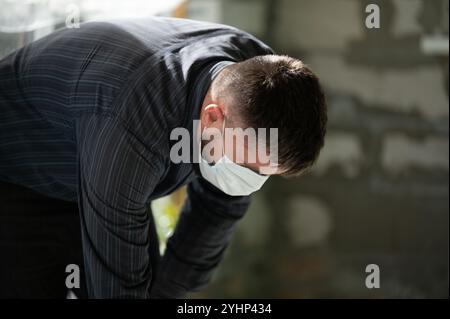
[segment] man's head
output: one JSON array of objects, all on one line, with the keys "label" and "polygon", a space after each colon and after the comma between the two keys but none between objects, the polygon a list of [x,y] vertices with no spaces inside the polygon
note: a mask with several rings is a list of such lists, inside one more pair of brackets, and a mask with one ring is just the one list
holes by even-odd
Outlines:
[{"label": "man's head", "polygon": [[[201,127],[204,132],[209,129],[222,130],[224,123],[227,128],[253,128],[257,133],[258,128],[278,128],[277,160],[278,168],[274,173],[289,176],[301,174],[315,162],[324,143],[327,119],[327,109],[324,93],[317,77],[302,61],[287,56],[267,55],[256,57],[228,66],[219,73],[212,83],[204,100],[201,112]],[[260,153],[252,157],[248,141],[235,139],[224,143],[231,143],[232,147],[226,148],[228,157],[246,167],[258,172],[266,165],[260,161]],[[245,158],[237,157],[236,148],[243,145],[249,154],[245,153]],[[263,143],[270,144],[268,131]],[[257,161],[250,161],[250,159],[255,157]],[[270,151],[269,144],[265,150]],[[258,142],[262,142],[258,136]]]}]

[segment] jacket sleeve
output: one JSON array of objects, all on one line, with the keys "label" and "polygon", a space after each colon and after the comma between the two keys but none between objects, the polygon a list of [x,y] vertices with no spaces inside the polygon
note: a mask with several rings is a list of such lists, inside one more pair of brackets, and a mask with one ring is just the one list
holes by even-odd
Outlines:
[{"label": "jacket sleeve", "polygon": [[188,185],[188,197],[183,208],[174,233],[168,240],[167,247],[151,290],[151,298],[184,298],[189,291],[196,291],[204,287],[210,280],[214,270],[220,261],[229,242],[237,221],[241,219],[250,204],[250,196],[228,196],[203,179],[198,177]]},{"label": "jacket sleeve", "polygon": [[149,260],[149,218],[146,201],[160,177],[159,175],[163,170],[157,156],[153,156],[151,151],[138,141],[130,130],[114,117],[92,114],[81,119],[77,132],[77,139],[79,150],[79,201],[84,259],[88,294],[90,298],[147,298],[152,272]]}]

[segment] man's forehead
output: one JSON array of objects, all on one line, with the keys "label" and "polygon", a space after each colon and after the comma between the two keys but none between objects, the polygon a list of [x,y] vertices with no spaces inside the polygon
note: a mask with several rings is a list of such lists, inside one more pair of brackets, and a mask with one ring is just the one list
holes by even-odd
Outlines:
[{"label": "man's forehead", "polygon": [[[271,160],[265,162],[261,161],[260,150],[251,142],[246,139],[244,140],[236,140],[235,138],[232,149],[225,152],[232,152],[235,154],[230,154],[235,162],[260,174],[267,175],[273,175],[282,174],[283,170],[278,163]],[[265,152],[267,156],[263,159],[270,158],[270,148],[265,147]],[[242,151],[238,151],[240,146]],[[237,145],[238,143],[242,143],[241,145]]]}]

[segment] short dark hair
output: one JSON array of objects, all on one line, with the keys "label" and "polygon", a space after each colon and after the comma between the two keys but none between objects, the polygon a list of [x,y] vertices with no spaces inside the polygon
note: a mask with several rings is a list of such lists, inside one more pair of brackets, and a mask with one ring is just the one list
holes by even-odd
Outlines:
[{"label": "short dark hair", "polygon": [[219,74],[220,91],[225,95],[231,97],[232,104],[231,119],[234,123],[239,118],[243,126],[255,128],[278,128],[278,162],[281,168],[286,171],[281,175],[290,176],[299,175],[314,164],[323,146],[326,132],[327,114],[326,98],[318,78],[302,61],[287,56],[273,55],[265,55],[256,57],[231,65]]}]

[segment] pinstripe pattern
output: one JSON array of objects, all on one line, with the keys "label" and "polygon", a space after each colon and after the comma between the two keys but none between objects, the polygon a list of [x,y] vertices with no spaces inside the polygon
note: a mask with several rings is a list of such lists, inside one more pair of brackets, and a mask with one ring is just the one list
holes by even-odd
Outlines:
[{"label": "pinstripe pattern", "polygon": [[[272,53],[271,49],[250,35],[239,30],[221,25],[167,18],[152,18],[140,20],[83,23],[80,29],[62,29],[19,50],[0,61],[0,179],[28,187],[48,196],[78,202],[80,211],[87,282],[90,298],[145,298],[149,296],[149,286],[153,276],[154,288],[152,295],[156,297],[180,297],[190,290],[199,288],[209,280],[211,272],[220,260],[236,221],[244,214],[249,202],[249,197],[228,197],[200,178],[191,164],[172,164],[169,158],[171,129],[182,126],[192,130],[192,120],[198,118],[200,105],[211,80],[227,63],[241,61],[253,56]],[[146,209],[149,201],[169,193],[188,182],[189,196],[156,278],[149,263],[149,217]]]}]

